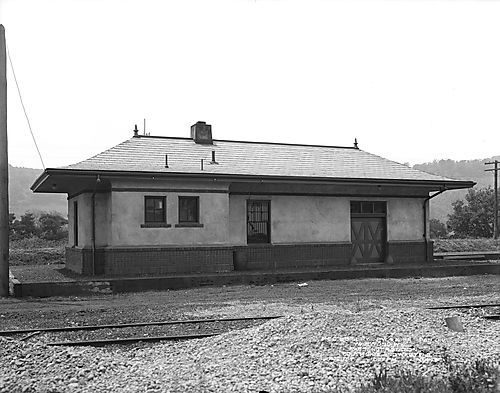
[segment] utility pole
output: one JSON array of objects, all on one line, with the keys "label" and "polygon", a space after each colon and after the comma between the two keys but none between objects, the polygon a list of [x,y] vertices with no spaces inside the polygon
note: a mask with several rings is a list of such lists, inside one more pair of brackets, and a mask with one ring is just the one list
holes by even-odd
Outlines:
[{"label": "utility pole", "polygon": [[5,30],[4,26],[0,24],[0,297],[7,297],[9,294],[9,222],[8,177],[8,158],[7,135],[7,91],[6,68],[6,51]]},{"label": "utility pole", "polygon": [[494,171],[494,190],[495,194],[494,211],[494,239],[498,239],[499,237],[499,211],[498,188],[498,174],[500,161],[496,160],[493,162],[488,162],[484,164],[487,165],[494,165],[494,168],[484,170],[487,171]]}]

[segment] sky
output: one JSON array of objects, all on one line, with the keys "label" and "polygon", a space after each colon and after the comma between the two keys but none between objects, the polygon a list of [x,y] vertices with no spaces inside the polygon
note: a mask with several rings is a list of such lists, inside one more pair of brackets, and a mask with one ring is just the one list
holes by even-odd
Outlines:
[{"label": "sky", "polygon": [[[79,162],[132,137],[135,123],[143,133],[143,120],[150,135],[188,137],[191,125],[199,120],[211,124],[214,139],[352,146],[356,137],[361,149],[398,162],[414,164],[447,158],[457,160],[487,158],[500,153],[500,1],[421,1],[215,0],[0,0],[0,22],[5,26],[7,43],[29,119],[46,167],[53,168]],[[12,72],[8,64],[8,117],[9,163],[15,166],[42,168],[18,95]]]}]

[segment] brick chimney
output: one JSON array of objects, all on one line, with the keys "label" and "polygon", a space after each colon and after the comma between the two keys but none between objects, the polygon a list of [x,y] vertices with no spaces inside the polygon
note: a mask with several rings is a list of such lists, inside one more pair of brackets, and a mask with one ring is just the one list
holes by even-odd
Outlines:
[{"label": "brick chimney", "polygon": [[204,144],[212,144],[212,132],[211,125],[207,124],[202,121],[198,121],[197,123],[191,126],[191,137],[195,143]]}]

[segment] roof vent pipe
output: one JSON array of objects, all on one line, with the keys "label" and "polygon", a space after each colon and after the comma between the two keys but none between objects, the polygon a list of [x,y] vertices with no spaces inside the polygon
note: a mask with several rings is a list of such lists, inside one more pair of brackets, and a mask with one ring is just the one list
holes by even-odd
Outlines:
[{"label": "roof vent pipe", "polygon": [[137,126],[137,124],[135,124],[134,135],[132,136],[137,137],[138,135],[138,131],[139,133]]}]

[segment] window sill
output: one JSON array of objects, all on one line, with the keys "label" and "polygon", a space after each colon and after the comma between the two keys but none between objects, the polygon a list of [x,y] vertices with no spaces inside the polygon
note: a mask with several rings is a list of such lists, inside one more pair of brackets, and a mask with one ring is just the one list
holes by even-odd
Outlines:
[{"label": "window sill", "polygon": [[180,224],[175,224],[175,227],[178,228],[197,228],[204,227],[204,224],[200,223],[178,223]]},{"label": "window sill", "polygon": [[163,223],[143,223],[145,224],[141,224],[141,228],[170,228],[171,226],[171,224]]}]

